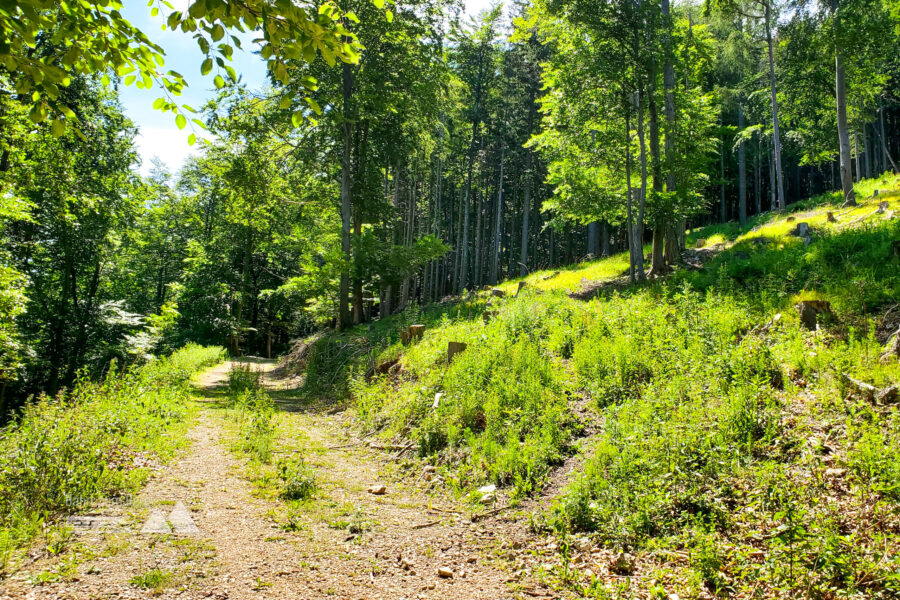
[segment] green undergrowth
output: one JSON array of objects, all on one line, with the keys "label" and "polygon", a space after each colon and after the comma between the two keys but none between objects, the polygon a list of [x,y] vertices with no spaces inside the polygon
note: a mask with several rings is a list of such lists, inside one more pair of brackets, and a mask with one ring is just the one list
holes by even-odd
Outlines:
[{"label": "green undergrowth", "polygon": [[147,479],[147,462],[170,459],[186,442],[186,421],[190,412],[190,378],[201,369],[224,360],[224,349],[190,344],[168,356],[139,367],[119,371],[111,367],[109,376],[98,382],[80,379],[71,390],[64,391],[53,397],[39,397],[24,407],[19,417],[0,431],[0,575],[12,567],[16,552],[54,518],[88,508],[99,498],[126,494],[135,491]]},{"label": "green undergrowth", "polygon": [[318,490],[318,481],[314,468],[303,459],[307,447],[286,449],[279,446],[279,439],[284,436],[285,415],[277,412],[274,400],[261,383],[262,373],[251,364],[236,364],[229,373],[226,405],[232,430],[230,450],[247,461],[245,475],[254,485],[255,494],[260,497],[282,500],[284,509],[272,511],[273,520],[285,531],[296,531],[299,527],[299,515],[304,512],[305,504],[315,496]]},{"label": "green undergrowth", "polygon": [[[588,420],[594,424],[582,471],[534,521],[534,527],[563,535],[588,535],[603,546],[653,557],[645,575],[656,587],[688,597],[737,595],[743,597],[895,597],[900,591],[900,418],[895,405],[879,406],[859,393],[844,375],[885,389],[900,382],[897,359],[882,361],[889,315],[900,299],[900,261],[894,248],[900,237],[900,202],[900,179],[886,176],[857,185],[860,207],[841,210],[834,195],[823,195],[753,219],[743,228],[733,223],[688,232],[688,247],[717,245],[701,269],[681,268],[667,278],[636,286],[603,289],[589,302],[568,296],[582,281],[620,278],[628,265],[622,255],[570,268],[529,274],[526,287],[516,297],[517,281],[503,283],[504,299],[480,291],[448,303],[417,307],[378,322],[318,339],[308,354],[307,394],[351,398],[363,428],[387,439],[412,441],[423,461],[439,465],[446,481],[463,495],[488,481],[504,487],[513,501],[540,489],[554,466],[573,452]],[[830,302],[834,315],[822,314],[815,332],[804,328],[794,305],[807,298]],[[566,585],[586,597],[608,597],[611,587],[566,576]],[[404,347],[398,332],[414,322],[426,325],[424,337]],[[690,556],[689,564],[675,569],[658,567],[673,550]],[[449,341],[467,343],[466,350],[447,361]],[[799,222],[811,225],[809,241],[791,234]]]}]

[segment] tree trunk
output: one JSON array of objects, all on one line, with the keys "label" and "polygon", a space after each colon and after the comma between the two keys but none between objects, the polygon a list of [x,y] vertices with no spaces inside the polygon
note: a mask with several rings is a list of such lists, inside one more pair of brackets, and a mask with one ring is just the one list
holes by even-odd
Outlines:
[{"label": "tree trunk", "polygon": [[643,241],[644,219],[648,186],[647,181],[647,156],[644,129],[643,107],[641,101],[641,93],[640,89],[636,92],[637,106],[637,126],[640,152],[641,172],[641,184],[634,238],[636,254],[636,276],[639,281],[644,281],[646,277],[644,269]]},{"label": "tree trunk", "polygon": [[599,241],[598,237],[600,225],[598,221],[594,221],[588,224],[588,232],[586,253],[593,258],[597,258],[599,255]]},{"label": "tree trunk", "polygon": [[728,222],[728,214],[726,202],[725,185],[724,159],[725,149],[725,145],[724,132],[720,141],[720,181],[719,185],[720,191],[720,219],[722,223]]},{"label": "tree trunk", "polygon": [[[839,47],[835,43],[835,82],[839,151],[840,171],[842,194],[843,201],[848,205],[856,205],[853,188],[851,161],[851,155],[847,109],[846,76],[842,53]],[[839,27],[839,17],[835,14],[835,27]],[[836,2],[832,2],[832,11],[836,10]]]},{"label": "tree trunk", "polygon": [[[746,164],[744,142],[740,141],[738,150],[739,184],[739,201],[738,205],[739,221],[743,225],[747,222],[747,196],[746,173]],[[738,130],[739,134],[744,128],[744,115],[742,102],[738,104]]]},{"label": "tree trunk", "polygon": [[348,270],[352,261],[350,232],[351,226],[351,152],[352,130],[350,109],[353,81],[353,73],[350,65],[345,63],[342,67],[343,109],[343,122],[342,126],[343,142],[343,150],[341,160],[341,219],[342,223],[341,238],[341,246],[343,257],[346,263],[341,272],[338,297],[338,328],[343,329],[350,327],[352,323],[348,302],[350,287],[350,274]]},{"label": "tree trunk", "polygon": [[779,125],[774,58],[773,40],[771,28],[771,7],[770,0],[766,0],[765,7],[765,26],[767,42],[770,88],[773,125],[773,133],[775,168],[777,190],[776,205],[778,210],[784,210],[786,203],[784,189]]},{"label": "tree trunk", "polygon": [[505,152],[505,147],[501,152],[500,170],[498,186],[498,192],[496,204],[494,234],[490,280],[491,285],[497,284],[499,273],[499,268],[501,240],[500,241],[503,195],[504,166]]},{"label": "tree trunk", "polygon": [[530,230],[529,227],[529,221],[531,205],[531,201],[530,194],[531,190],[530,173],[525,176],[524,191],[524,205],[522,225],[522,236],[520,256],[520,276],[525,277],[528,273],[528,250]]},{"label": "tree trunk", "polygon": [[630,117],[630,109],[626,107],[626,163],[625,167],[626,177],[626,214],[627,240],[629,251],[629,277],[632,284],[636,281],[636,273],[637,257],[635,251],[635,246],[634,237],[635,231],[633,213],[633,199],[631,181],[631,158]]}]

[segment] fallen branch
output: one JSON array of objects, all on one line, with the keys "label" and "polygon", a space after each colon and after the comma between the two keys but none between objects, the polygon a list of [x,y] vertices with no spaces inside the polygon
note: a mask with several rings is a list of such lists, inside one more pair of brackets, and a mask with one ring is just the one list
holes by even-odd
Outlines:
[{"label": "fallen branch", "polygon": [[479,514],[474,515],[470,518],[472,522],[476,522],[483,519],[495,515],[512,507],[508,506],[509,505],[501,507]]},{"label": "fallen branch", "polygon": [[424,524],[419,524],[411,526],[411,529],[417,530],[419,529],[423,529],[435,525],[439,524],[440,521],[431,521],[433,522],[422,523]]},{"label": "fallen branch", "polygon": [[431,507],[429,506],[426,510],[437,512],[453,514],[461,514],[461,511],[454,510],[450,509],[444,509],[435,507]]},{"label": "fallen branch", "polygon": [[842,380],[856,390],[858,396],[867,401],[878,404],[886,404],[897,400],[898,396],[898,388],[896,385],[885,388],[879,388],[867,383],[853,378],[846,373],[842,373]]}]

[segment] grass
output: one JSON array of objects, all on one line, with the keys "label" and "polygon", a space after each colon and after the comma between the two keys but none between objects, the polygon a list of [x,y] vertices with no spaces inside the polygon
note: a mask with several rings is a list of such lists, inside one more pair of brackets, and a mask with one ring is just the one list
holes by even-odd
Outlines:
[{"label": "grass", "polygon": [[[844,382],[843,373],[883,388],[900,381],[900,364],[879,361],[885,339],[881,317],[900,299],[900,259],[892,253],[892,243],[900,238],[900,220],[875,213],[879,202],[888,201],[888,211],[900,212],[900,177],[886,176],[857,185],[860,207],[840,210],[836,194],[823,195],[792,205],[787,212],[756,216],[744,227],[731,223],[688,232],[688,246],[720,244],[720,251],[699,270],[680,269],[664,280],[604,292],[588,303],[568,296],[584,280],[619,278],[628,266],[624,254],[563,269],[530,274],[517,298],[517,280],[502,283],[506,299],[479,292],[449,303],[418,307],[372,324],[320,338],[308,353],[307,395],[351,398],[363,429],[388,440],[413,442],[423,460],[439,466],[462,498],[483,483],[496,483],[515,501],[540,490],[555,466],[574,451],[587,420],[600,425],[587,442],[583,471],[534,522],[535,528],[561,536],[586,534],[609,551],[626,549],[639,554],[649,567],[636,584],[653,593],[674,592],[689,598],[708,594],[739,597],[888,598],[900,593],[900,420],[895,407],[872,405]],[[566,570],[556,583],[584,597],[614,597],[614,581],[586,581]],[[814,331],[805,330],[793,305],[805,298],[828,301],[835,312]],[[413,322],[427,325],[424,338],[404,346],[398,332]],[[799,221],[811,225],[810,244],[790,233]],[[447,361],[448,341],[466,342],[467,350]],[[398,368],[386,374],[375,374],[375,366],[398,358]],[[684,565],[666,560],[672,550],[690,557]]]},{"label": "grass", "polygon": [[152,569],[144,573],[133,577],[129,582],[136,587],[150,590],[156,593],[161,593],[163,589],[169,586],[173,576],[171,572],[160,569]]},{"label": "grass", "polygon": [[27,405],[17,419],[0,431],[0,576],[13,567],[17,553],[57,517],[87,509],[100,498],[126,494],[135,490],[146,480],[147,471],[135,465],[148,456],[163,460],[169,459],[186,443],[185,430],[190,408],[189,378],[201,368],[222,361],[224,349],[188,345],[169,356],[123,372],[113,368],[104,380],[97,382],[80,379],[73,388],[54,397],[40,397]]}]

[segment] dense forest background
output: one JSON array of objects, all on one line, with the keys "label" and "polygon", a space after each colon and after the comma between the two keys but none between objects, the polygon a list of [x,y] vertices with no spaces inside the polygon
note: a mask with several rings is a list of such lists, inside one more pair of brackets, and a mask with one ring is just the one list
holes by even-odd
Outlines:
[{"label": "dense forest background", "polygon": [[[260,48],[272,78],[266,90],[247,90],[226,60],[234,49],[217,24],[208,30],[223,56],[200,67],[216,75],[217,98],[188,119],[176,102],[180,77],[169,77],[160,108],[173,111],[186,137],[208,129],[210,142],[176,174],[157,165],[146,179],[136,174],[135,126],[124,116],[117,91],[136,76],[72,67],[57,85],[23,73],[3,47],[0,70],[0,397],[4,414],[35,392],[56,392],[81,376],[140,361],[192,341],[226,346],[235,354],[275,355],[296,338],[325,326],[343,328],[532,271],[629,250],[632,279],[661,275],[680,260],[685,231],[700,224],[740,220],[824,191],[841,189],[847,203],[853,203],[852,181],[897,169],[900,152],[900,14],[896,1],[842,0],[825,3],[746,0],[713,2],[538,0],[496,7],[467,23],[458,2],[426,0],[390,4],[354,0],[340,3],[342,35],[359,51],[356,61],[343,62],[328,54],[273,53],[272,44]],[[26,44],[28,60],[66,64],[66,43],[50,27]]]}]

